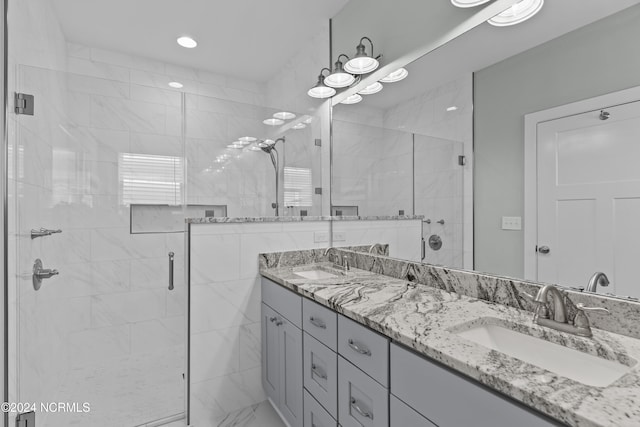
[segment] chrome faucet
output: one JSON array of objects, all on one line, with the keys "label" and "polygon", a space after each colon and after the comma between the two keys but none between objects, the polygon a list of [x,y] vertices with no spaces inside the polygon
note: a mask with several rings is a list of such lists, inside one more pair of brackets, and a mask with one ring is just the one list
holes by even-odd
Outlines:
[{"label": "chrome faucet", "polygon": [[598,285],[605,287],[609,285],[610,283],[605,273],[601,272],[597,272],[592,275],[589,281],[586,291],[591,292],[597,292]]},{"label": "chrome faucet", "polygon": [[549,318],[547,306],[547,298],[550,293],[554,306],[554,322],[567,323],[566,312],[566,308],[563,295],[558,288],[552,285],[546,285],[540,289],[535,298],[534,301],[539,304],[538,307],[542,313],[538,312],[538,316],[547,319]]},{"label": "chrome faucet", "polygon": [[376,253],[377,254],[383,255],[384,253],[384,248],[382,244],[380,243],[376,243],[372,245],[371,245],[368,251],[369,254],[373,254],[374,250],[377,250]]},{"label": "chrome faucet", "polygon": [[[567,309],[565,300],[566,294],[555,286],[550,284],[544,286],[540,289],[535,297],[525,294],[538,304],[535,311],[534,318],[534,323],[564,332],[586,337],[592,337],[592,332],[588,318],[585,313],[586,311],[599,312],[610,314],[609,310],[599,307],[586,307],[580,303],[576,305],[577,311],[572,324],[567,321]],[[547,299],[550,294],[554,305],[554,318],[550,320],[548,309],[548,300]]]},{"label": "chrome faucet", "polygon": [[323,256],[327,257],[329,262],[332,262],[336,266],[339,262],[339,256],[336,252],[336,248],[332,247],[328,247],[324,252]]},{"label": "chrome faucet", "polygon": [[343,270],[345,273],[349,271],[350,271],[350,265],[348,256],[344,255],[346,256],[343,256],[343,265],[342,263]]}]

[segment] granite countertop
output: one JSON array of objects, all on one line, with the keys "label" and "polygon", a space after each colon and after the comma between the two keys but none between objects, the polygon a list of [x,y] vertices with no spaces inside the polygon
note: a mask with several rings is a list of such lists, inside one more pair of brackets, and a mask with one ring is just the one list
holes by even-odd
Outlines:
[{"label": "granite countertop", "polygon": [[423,215],[392,215],[388,216],[283,216],[261,217],[215,217],[193,218],[186,218],[184,222],[192,224],[223,223],[238,223],[261,222],[289,222],[312,221],[356,221],[409,220],[420,220],[425,219]]},{"label": "granite countertop", "polygon": [[[573,426],[640,426],[640,354],[640,340],[593,328],[593,338],[585,338],[563,333],[533,324],[531,313],[507,306],[480,300],[428,286],[356,269],[343,276],[318,280],[307,280],[293,273],[302,269],[310,269],[309,265],[290,267],[261,268],[262,275],[285,287],[332,309],[387,336],[395,341],[456,370],[545,414]],[[588,386],[464,339],[455,333],[469,326],[482,324],[498,324],[606,359],[617,361],[634,368],[610,386],[603,388]],[[329,262],[311,265],[330,266]]]}]

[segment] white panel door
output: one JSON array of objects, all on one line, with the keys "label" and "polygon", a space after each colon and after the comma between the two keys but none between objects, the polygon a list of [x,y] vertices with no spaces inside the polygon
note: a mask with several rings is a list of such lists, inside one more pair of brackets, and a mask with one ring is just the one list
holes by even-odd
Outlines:
[{"label": "white panel door", "polygon": [[537,157],[538,191],[538,247],[548,246],[549,253],[538,252],[538,280],[585,288],[593,272],[604,271],[610,279],[612,285],[599,291],[640,297],[640,282],[634,277],[633,269],[640,253],[640,160],[640,101],[604,109],[610,114],[604,121],[599,110],[545,122],[538,125]]}]

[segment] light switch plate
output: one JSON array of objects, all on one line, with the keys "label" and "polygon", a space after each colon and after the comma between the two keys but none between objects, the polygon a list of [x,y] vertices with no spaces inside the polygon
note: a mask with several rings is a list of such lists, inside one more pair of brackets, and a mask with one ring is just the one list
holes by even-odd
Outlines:
[{"label": "light switch plate", "polygon": [[336,242],[342,242],[346,241],[346,232],[334,232],[333,235],[333,241]]},{"label": "light switch plate", "polygon": [[321,243],[328,242],[329,238],[329,233],[327,232],[315,232],[314,235],[314,242],[317,243]]},{"label": "light switch plate", "polygon": [[522,230],[521,217],[511,217],[503,216],[502,219],[502,229],[505,230]]}]

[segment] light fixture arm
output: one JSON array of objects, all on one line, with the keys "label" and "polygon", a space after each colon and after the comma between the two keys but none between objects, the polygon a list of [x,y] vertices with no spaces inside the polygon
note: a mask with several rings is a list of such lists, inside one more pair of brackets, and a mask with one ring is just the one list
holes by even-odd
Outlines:
[{"label": "light fixture arm", "polygon": [[344,56],[348,60],[350,59],[348,55],[344,54],[340,54],[337,59],[337,62],[341,62],[340,59],[340,58]]},{"label": "light fixture arm", "polygon": [[374,58],[375,58],[374,53],[374,48],[373,43],[371,39],[365,36],[360,39],[359,45],[363,46],[364,49],[363,41],[366,40],[370,43],[371,47],[371,57]]}]

